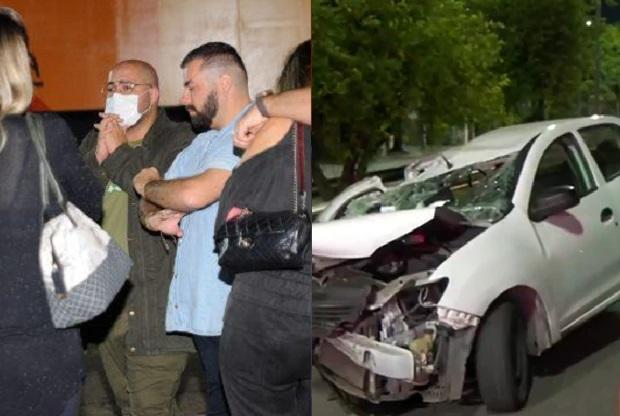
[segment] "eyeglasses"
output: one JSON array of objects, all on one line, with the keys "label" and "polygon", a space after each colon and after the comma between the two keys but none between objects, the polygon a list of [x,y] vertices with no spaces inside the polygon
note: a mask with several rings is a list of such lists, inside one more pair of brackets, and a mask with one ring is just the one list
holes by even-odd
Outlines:
[{"label": "eyeglasses", "polygon": [[149,87],[153,86],[148,83],[138,83],[127,81],[116,81],[114,82],[109,82],[102,88],[101,92],[103,96],[108,96],[116,92],[123,94],[128,94],[133,92],[136,86],[144,85]]}]

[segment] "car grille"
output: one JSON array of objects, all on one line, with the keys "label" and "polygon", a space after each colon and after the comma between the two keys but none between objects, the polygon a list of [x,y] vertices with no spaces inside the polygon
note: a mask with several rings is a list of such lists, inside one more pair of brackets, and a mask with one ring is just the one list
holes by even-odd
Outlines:
[{"label": "car grille", "polygon": [[343,323],[351,322],[355,322],[363,310],[366,304],[368,296],[371,291],[370,285],[355,286],[341,282],[337,284],[322,286],[313,283],[313,319],[312,324],[314,337],[324,337],[328,335]]}]

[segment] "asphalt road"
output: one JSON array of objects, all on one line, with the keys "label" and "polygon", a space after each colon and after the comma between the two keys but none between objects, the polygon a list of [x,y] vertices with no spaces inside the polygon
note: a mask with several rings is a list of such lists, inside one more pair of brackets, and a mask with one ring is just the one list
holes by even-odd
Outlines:
[{"label": "asphalt road", "polygon": [[[567,337],[534,361],[534,381],[528,404],[523,410],[511,415],[531,416],[619,416],[618,403],[620,380],[620,303],[616,303],[586,324],[568,335]],[[484,406],[474,399],[470,403],[458,402],[424,406],[414,399],[407,402],[392,405],[356,406],[346,405],[314,371],[313,378],[313,416],[388,416],[482,416],[494,414],[487,412]]]}]

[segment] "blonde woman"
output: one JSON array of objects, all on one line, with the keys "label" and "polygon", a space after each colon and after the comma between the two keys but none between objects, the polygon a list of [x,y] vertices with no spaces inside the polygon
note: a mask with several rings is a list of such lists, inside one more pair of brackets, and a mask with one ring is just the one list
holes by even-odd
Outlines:
[{"label": "blonde woman", "polygon": [[[46,299],[38,262],[39,237],[42,226],[42,204],[40,196],[39,160],[33,142],[30,138],[23,115],[32,100],[32,83],[26,31],[20,16],[12,9],[0,7],[0,229],[2,233],[0,240],[0,415],[39,416],[77,416],[79,404],[79,388],[82,376],[81,347],[78,329],[58,330],[53,327]],[[67,198],[93,218],[100,216],[101,187],[82,162],[74,138],[65,123],[59,118],[52,115],[42,115],[46,140],[47,155],[53,171],[64,190]]]}]

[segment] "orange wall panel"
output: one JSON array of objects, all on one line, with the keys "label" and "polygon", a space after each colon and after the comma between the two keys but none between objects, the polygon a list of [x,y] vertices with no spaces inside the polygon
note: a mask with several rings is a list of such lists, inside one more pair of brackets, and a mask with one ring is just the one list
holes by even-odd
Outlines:
[{"label": "orange wall panel", "polygon": [[49,108],[53,111],[101,108],[102,98],[99,91],[109,69],[116,62],[116,2],[107,0],[3,0],[3,5],[14,8],[22,15],[28,28],[32,51],[36,55],[40,68],[43,87],[35,89],[35,94]]},{"label": "orange wall panel", "polygon": [[44,86],[35,90],[37,107],[55,111],[103,109],[105,99],[99,94],[110,68],[118,61],[128,59],[140,59],[152,63],[160,76],[160,105],[178,105],[182,89],[182,72],[179,65],[184,55],[192,49],[207,41],[225,41],[237,48],[248,69],[250,95],[273,87],[287,54],[297,43],[310,37],[310,0],[0,0],[2,4],[16,9],[24,18],[30,34],[32,51],[38,59]]}]

